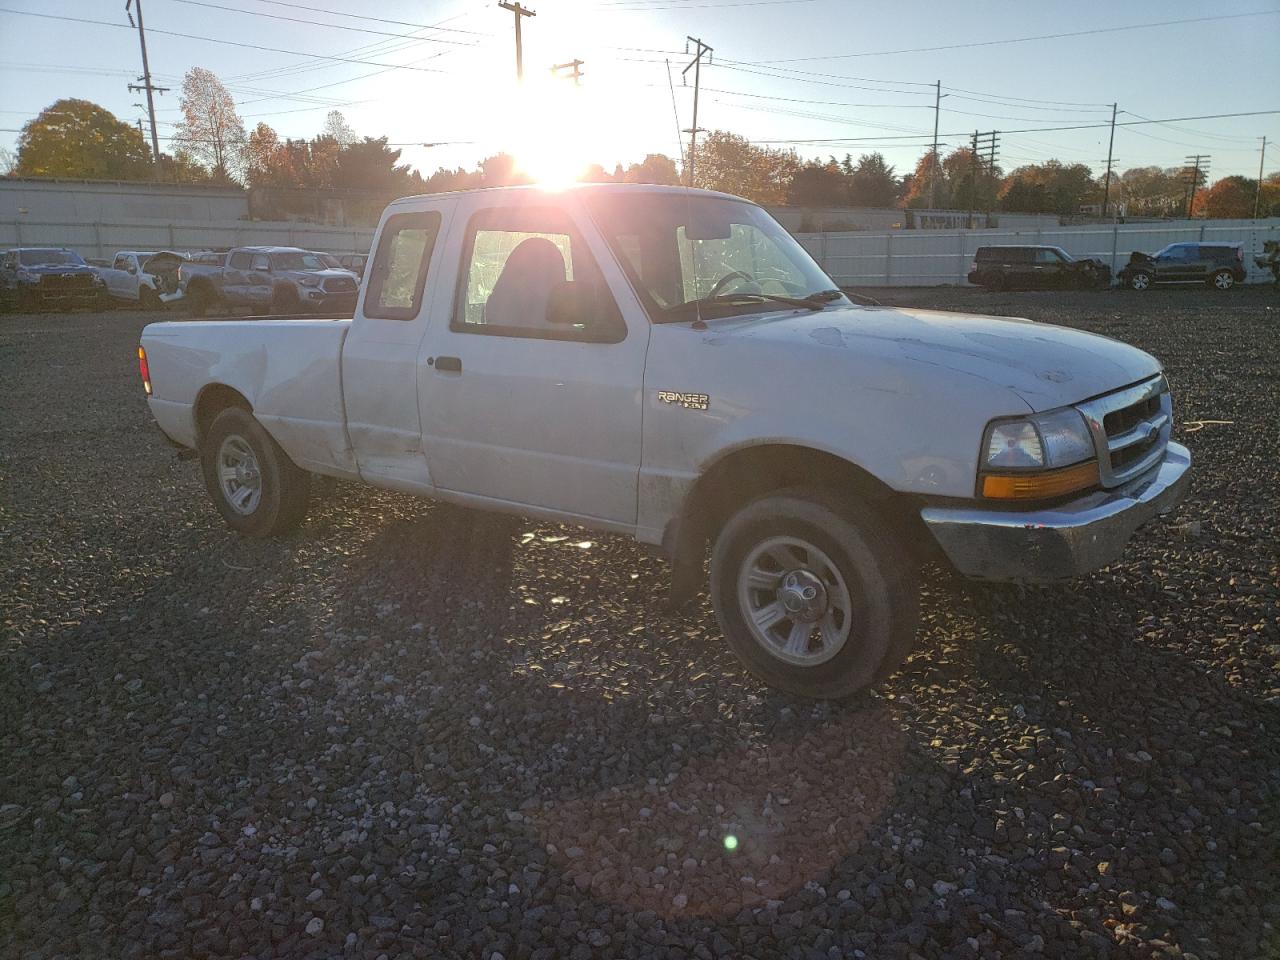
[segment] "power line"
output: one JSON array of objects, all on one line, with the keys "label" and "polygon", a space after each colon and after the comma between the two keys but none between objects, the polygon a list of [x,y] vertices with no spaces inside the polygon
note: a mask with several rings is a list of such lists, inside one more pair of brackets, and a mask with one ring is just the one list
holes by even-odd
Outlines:
[{"label": "power line", "polygon": [[[1270,110],[1214,114],[1152,120],[1117,122],[1116,127],[1131,127],[1157,123],[1162,123],[1275,115],[1280,113],[1280,109]],[[756,144],[811,144],[856,142],[859,138],[804,138],[782,139],[753,139]],[[1107,128],[1109,123],[1054,126],[1002,131],[1006,134],[1035,133]],[[947,137],[969,136],[965,133],[950,133],[941,135]],[[908,139],[920,139],[918,136]]]},{"label": "power line", "polygon": [[1194,23],[1212,22],[1270,15],[1280,15],[1280,9],[1245,13],[1220,15],[1111,27],[1094,28],[1087,30],[997,40],[979,41],[923,47],[782,59],[760,62],[766,64],[774,64],[844,59],[963,49],[1079,37]]},{"label": "power line", "polygon": [[[303,10],[312,13],[319,13],[393,25],[411,27],[417,29],[429,29],[485,37],[490,35],[479,31],[472,31],[459,28],[425,24],[379,17],[366,14],[355,14],[343,11],[316,7],[312,5],[281,0],[257,0],[257,2],[288,8]],[[456,18],[451,16],[441,23]]]},{"label": "power line", "polygon": [[[430,73],[448,73],[445,71],[422,67],[384,63],[332,55],[326,55],[272,47],[242,42],[158,29],[152,29],[151,33],[156,34],[262,51],[304,57],[313,59]],[[132,29],[122,24],[83,18],[46,14],[0,7],[0,12],[60,21],[81,23],[116,28]]]},{"label": "power line", "polygon": [[514,17],[514,28],[516,67],[517,81],[522,83],[523,77],[521,22],[526,17],[536,17],[535,12],[522,6],[519,2],[510,2],[510,0],[499,0],[498,6],[513,13]]},{"label": "power line", "polygon": [[[179,3],[221,10],[277,20],[342,30],[351,31],[401,39],[407,39],[407,34],[322,22],[314,20],[250,10],[199,0],[173,0]],[[452,40],[429,37],[417,37],[417,41],[462,46],[478,46],[477,42]]]}]

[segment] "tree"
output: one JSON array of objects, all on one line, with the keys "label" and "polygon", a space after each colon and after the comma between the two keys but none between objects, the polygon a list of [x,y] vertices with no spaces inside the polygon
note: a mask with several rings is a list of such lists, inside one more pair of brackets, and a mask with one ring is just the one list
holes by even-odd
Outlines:
[{"label": "tree", "polygon": [[356,143],[359,139],[341,112],[337,110],[332,110],[327,114],[324,129],[322,135],[330,138],[337,142],[341,147],[348,147]]},{"label": "tree", "polygon": [[642,183],[666,185],[677,185],[680,181],[675,162],[671,158],[661,154],[647,154],[641,163],[629,165],[622,178],[626,183]]},{"label": "tree", "polygon": [[1078,213],[1081,205],[1093,199],[1098,190],[1090,169],[1082,164],[1063,165],[1059,160],[1049,160],[1042,164],[1027,165],[1017,168],[1005,179],[1000,192],[1000,206],[1002,210],[1032,213],[1051,213],[1066,217]]},{"label": "tree", "polygon": [[284,180],[291,180],[285,167],[286,154],[275,130],[264,122],[259,122],[255,128],[248,136],[245,156],[246,178],[250,186],[278,186],[295,185],[291,182],[280,182]]},{"label": "tree", "polygon": [[238,179],[243,174],[246,137],[244,125],[237,112],[232,97],[220,80],[212,72],[195,66],[184,77],[181,103],[184,119],[177,126],[174,139],[175,149],[180,156],[186,156],[210,170],[214,180],[225,182]]},{"label": "tree", "polygon": [[849,201],[853,206],[883,208],[891,208],[896,204],[898,193],[898,185],[893,166],[887,165],[882,154],[877,152],[861,156],[849,177]]},{"label": "tree", "polygon": [[8,148],[0,147],[0,177],[7,176],[11,174],[15,167],[17,162],[16,156]]},{"label": "tree", "polygon": [[1247,219],[1252,217],[1258,181],[1237,175],[1223,178],[1214,183],[1211,187],[1197,193],[1192,215],[1212,218]]},{"label": "tree", "polygon": [[763,204],[781,204],[785,202],[790,184],[800,166],[800,161],[794,151],[775,150],[754,145],[744,138],[725,131],[710,132],[697,146],[695,169],[697,187],[733,193]]},{"label": "tree", "polygon": [[18,151],[13,173],[20,176],[61,177],[95,179],[144,179],[150,175],[150,151],[141,133],[97,104],[80,99],[60,99],[23,126],[18,139]]},{"label": "tree", "polygon": [[929,150],[917,163],[914,172],[903,178],[902,199],[906,206],[915,209],[924,209],[929,207],[931,202],[935,208],[944,209],[950,207],[951,185],[948,181],[940,156]]},{"label": "tree", "polygon": [[849,199],[849,181],[839,166],[833,162],[811,161],[796,171],[788,188],[787,205],[818,207],[847,206]]},{"label": "tree", "polygon": [[403,195],[420,191],[424,184],[422,177],[405,165],[398,164],[402,150],[389,148],[388,137],[368,138],[339,149],[335,157],[335,169],[331,184],[335,187]]},{"label": "tree", "polygon": [[942,159],[942,171],[949,187],[950,202],[956,209],[967,209],[982,210],[994,204],[1000,186],[1001,172],[999,167],[990,168],[980,160],[974,164],[973,151],[968,147],[960,147]]},{"label": "tree", "polygon": [[1117,188],[1127,214],[1131,216],[1166,216],[1179,211],[1184,202],[1185,187],[1181,179],[1182,171],[1178,168],[1162,168],[1153,166],[1128,169],[1113,181],[1113,190]]}]

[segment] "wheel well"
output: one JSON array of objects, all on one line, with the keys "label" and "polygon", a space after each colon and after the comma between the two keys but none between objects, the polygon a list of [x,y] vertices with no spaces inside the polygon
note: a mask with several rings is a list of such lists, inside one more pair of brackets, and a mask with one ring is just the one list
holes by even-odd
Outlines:
[{"label": "wheel well", "polygon": [[240,407],[252,413],[252,405],[243,395],[233,388],[222,384],[212,384],[203,389],[197,399],[194,410],[197,445],[203,439],[216,417],[224,410],[230,407]]},{"label": "wheel well", "polygon": [[816,487],[852,496],[873,504],[882,517],[903,534],[906,546],[927,545],[930,538],[925,536],[915,500],[907,495],[899,494],[864,469],[834,454],[798,445],[772,444],[741,449],[717,461],[700,477],[675,520],[669,526],[663,543],[674,564],[672,591],[674,603],[700,582],[707,546],[733,514],[745,504],[772,491],[797,486]]}]

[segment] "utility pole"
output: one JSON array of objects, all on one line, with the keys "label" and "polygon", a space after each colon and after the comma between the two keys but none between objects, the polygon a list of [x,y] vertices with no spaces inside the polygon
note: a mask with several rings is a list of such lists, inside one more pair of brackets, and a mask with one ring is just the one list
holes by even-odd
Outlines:
[{"label": "utility pole", "polygon": [[580,86],[580,79],[584,74],[580,69],[584,61],[577,59],[569,62],[552,66],[551,71],[553,77],[564,79],[572,79],[575,87]]},{"label": "utility pole", "polygon": [[509,0],[500,0],[499,7],[512,12],[514,16],[515,36],[516,70],[518,83],[523,81],[522,45],[521,22],[524,17],[532,17],[537,16],[535,12],[522,6],[519,2],[509,2]]},{"label": "utility pole", "polygon": [[691,188],[694,184],[696,136],[699,132],[703,132],[698,125],[698,109],[700,85],[700,65],[704,55],[712,53],[713,49],[698,38],[687,37],[686,53],[688,53],[688,41],[695,44],[695,58],[682,70],[682,77],[687,83],[687,74],[690,69],[694,70],[695,79],[694,88],[694,100],[692,126],[687,131],[691,136],[688,165],[688,184]]},{"label": "utility pole", "polygon": [[1207,179],[1207,174],[1209,166],[1210,156],[1197,154],[1186,156],[1187,171],[1185,177],[1189,182],[1190,187],[1186,213],[1188,219],[1192,219],[1196,191],[1203,177]]},{"label": "utility pole", "polygon": [[129,92],[140,92],[145,90],[149,117],[154,160],[158,167],[160,156],[153,92],[165,93],[169,88],[157,87],[153,85],[149,68],[143,18],[142,0],[126,0],[126,12],[132,22],[133,18],[129,10],[131,4],[136,4],[137,16],[136,26],[139,34],[143,69],[143,76],[139,78],[139,84],[128,84]]},{"label": "utility pole", "polygon": [[1262,143],[1258,178],[1255,196],[1255,201],[1253,213],[1253,220],[1258,218],[1261,189],[1263,178],[1267,140],[1266,136],[1262,136]]},{"label": "utility pole", "polygon": [[[971,141],[971,153],[970,174],[971,184],[968,223],[968,229],[972,229],[973,213],[975,208],[977,187],[976,172],[979,167],[985,165],[989,174],[994,177],[995,166],[998,149],[998,130],[984,133],[974,130]],[[992,203],[987,203],[987,214],[989,218]]]},{"label": "utility pole", "polygon": [[928,207],[931,211],[934,207],[935,201],[936,182],[938,171],[938,137],[941,93],[940,91],[941,85],[940,80],[935,83],[935,120],[930,168],[929,195]]},{"label": "utility pole", "polygon": [[1104,185],[1104,198],[1102,208],[1102,218],[1106,219],[1109,202],[1109,190],[1112,173],[1114,135],[1118,103],[1113,103],[1113,107],[1110,131],[1107,164]]}]

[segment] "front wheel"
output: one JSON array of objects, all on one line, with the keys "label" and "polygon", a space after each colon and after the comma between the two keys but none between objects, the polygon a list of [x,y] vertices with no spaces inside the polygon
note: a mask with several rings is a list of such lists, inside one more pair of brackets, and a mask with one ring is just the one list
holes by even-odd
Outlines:
[{"label": "front wheel", "polygon": [[1234,276],[1230,270],[1220,270],[1213,275],[1210,282],[1213,287],[1218,290],[1224,291],[1232,289],[1235,284],[1235,280]]},{"label": "front wheel", "polygon": [[902,545],[887,524],[864,502],[841,503],[821,490],[785,490],[751,502],[730,519],[715,541],[711,565],[711,595],[719,625],[733,650],[748,669],[770,685],[792,693],[815,698],[843,698],[889,675],[911,651],[919,615],[918,573]]},{"label": "front wheel", "polygon": [[1151,276],[1148,272],[1142,271],[1136,271],[1130,275],[1129,282],[1131,289],[1138,291],[1144,291],[1150,288],[1152,280]]},{"label": "front wheel", "polygon": [[216,507],[229,527],[250,538],[265,538],[282,533],[298,525],[305,515],[310,497],[310,475],[296,466],[274,440],[246,409],[234,407],[225,410],[215,418],[200,447],[202,473],[209,493]]}]

